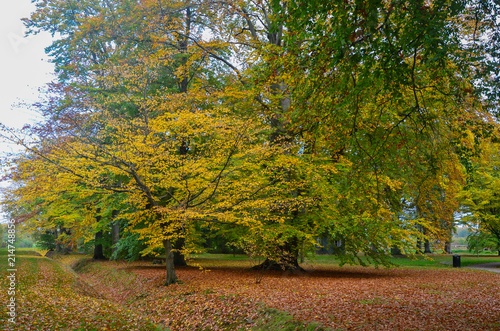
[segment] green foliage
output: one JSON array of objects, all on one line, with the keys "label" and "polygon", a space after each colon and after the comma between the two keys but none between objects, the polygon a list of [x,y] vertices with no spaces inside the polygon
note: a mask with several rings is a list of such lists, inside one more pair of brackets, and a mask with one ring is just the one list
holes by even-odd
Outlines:
[{"label": "green foliage", "polygon": [[477,251],[486,248],[500,250],[500,198],[498,195],[500,188],[500,161],[499,157],[500,145],[493,139],[485,139],[482,143],[482,153],[474,159],[474,170],[471,175],[468,185],[464,189],[460,197],[466,213],[463,221],[470,227],[471,233],[467,239],[469,247]]},{"label": "green foliage", "polygon": [[36,236],[37,240],[36,242],[36,246],[40,248],[49,250],[53,250],[56,248],[56,244],[55,237],[52,233],[48,232],[44,232],[46,233],[37,234]]},{"label": "green foliage", "polygon": [[129,261],[135,261],[141,258],[141,252],[146,249],[147,246],[143,240],[140,240],[139,234],[135,233],[131,233],[125,232],[125,236],[121,237],[117,244],[115,244],[111,259],[115,260],[119,260],[123,259]]},{"label": "green foliage", "polygon": [[490,233],[486,232],[476,231],[469,234],[467,238],[467,243],[469,251],[477,253],[486,249],[494,251],[500,251],[500,242],[498,238]]}]

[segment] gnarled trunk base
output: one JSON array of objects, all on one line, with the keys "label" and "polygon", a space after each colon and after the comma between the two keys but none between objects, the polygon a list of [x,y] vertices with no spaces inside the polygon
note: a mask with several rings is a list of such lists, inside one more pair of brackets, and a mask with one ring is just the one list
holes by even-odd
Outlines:
[{"label": "gnarled trunk base", "polygon": [[253,267],[252,266],[252,270],[276,270],[280,271],[299,272],[304,272],[306,271],[302,268],[300,266],[297,259],[289,261],[276,261],[268,259],[267,259],[262,263]]}]

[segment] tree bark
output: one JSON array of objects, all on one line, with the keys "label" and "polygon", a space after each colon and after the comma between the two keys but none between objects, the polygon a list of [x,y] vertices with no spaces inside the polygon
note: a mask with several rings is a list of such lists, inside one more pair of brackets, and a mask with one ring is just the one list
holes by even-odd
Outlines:
[{"label": "tree bark", "polygon": [[[304,269],[300,267],[298,260],[299,255],[299,251],[297,247],[297,242],[288,242],[284,245],[279,247],[280,254],[273,259],[267,258],[264,262],[259,265],[253,267],[252,269],[257,270],[263,269],[264,270],[275,270],[290,271],[294,272],[299,271],[304,271]],[[295,239],[291,241],[296,241]]]},{"label": "tree bark", "polygon": [[163,241],[164,249],[165,247],[166,259],[166,279],[165,284],[166,286],[177,283],[177,277],[175,271],[174,258],[174,254],[173,254],[171,241],[167,239]]},{"label": "tree bark", "polygon": [[57,241],[59,234],[59,228],[56,228],[54,231],[54,237],[55,247],[55,251],[56,253],[60,253],[62,250],[62,248],[60,242]]},{"label": "tree bark", "polygon": [[[103,234],[102,230],[95,233],[94,244],[94,254],[93,259],[96,260],[106,260],[106,259],[103,252],[103,247],[102,242]],[[96,211],[97,214],[95,218],[97,224],[101,221],[101,215],[99,214],[101,210],[100,208],[97,208]]]},{"label": "tree bark", "polygon": [[298,257],[291,259],[281,259],[277,261],[271,260],[272,259],[267,259],[262,263],[251,268],[254,270],[277,270],[282,271],[301,272],[306,271],[302,268],[301,268],[298,262]]},{"label": "tree bark", "polygon": [[173,252],[174,258],[174,265],[177,266],[186,266],[187,264],[185,258],[185,257],[182,253],[182,249],[184,249],[185,242],[185,238],[179,238],[175,243],[174,248],[175,246],[175,251]]},{"label": "tree bark", "polygon": [[113,210],[112,213],[112,237],[113,253],[117,250],[116,245],[118,242],[120,238],[120,225],[118,220],[116,220],[116,216],[118,215],[118,211],[117,210]]},{"label": "tree bark", "polygon": [[447,241],[445,244],[445,253],[447,254],[451,254],[451,242]]},{"label": "tree bark", "polygon": [[429,240],[425,240],[424,245],[424,254],[431,254],[432,252],[430,248],[430,244]]},{"label": "tree bark", "polygon": [[400,247],[399,247],[395,245],[394,244],[391,248],[391,255],[394,256],[399,256],[403,255],[401,251]]},{"label": "tree bark", "polygon": [[105,255],[104,257],[102,241],[103,233],[102,231],[99,231],[95,233],[95,245],[93,259],[96,260],[106,260]]}]

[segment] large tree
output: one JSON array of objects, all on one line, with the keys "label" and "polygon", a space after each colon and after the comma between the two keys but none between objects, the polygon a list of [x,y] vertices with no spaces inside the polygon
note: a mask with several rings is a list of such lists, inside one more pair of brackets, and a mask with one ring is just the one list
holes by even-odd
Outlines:
[{"label": "large tree", "polygon": [[276,31],[281,33],[282,46],[269,52],[268,80],[286,87],[280,96],[291,101],[286,115],[292,129],[299,131],[313,154],[330,158],[331,165],[343,169],[342,173],[323,183],[331,192],[318,200],[325,202],[319,209],[332,236],[345,241],[345,250],[352,258],[359,250],[371,256],[370,246],[382,251],[393,239],[402,244],[399,230],[415,226],[401,221],[401,200],[411,201],[421,212],[416,219],[419,226],[440,237],[440,232],[448,232],[454,209],[443,206],[458,207],[454,200],[463,177],[464,151],[471,148],[466,137],[468,130],[478,134],[494,124],[487,115],[498,101],[491,93],[489,99],[483,98],[486,87],[495,90],[498,58],[488,56],[498,50],[490,43],[498,38],[498,21],[493,17],[499,6],[493,2],[404,1],[269,1],[274,13]]},{"label": "large tree", "polygon": [[410,254],[419,240],[447,239],[456,205],[455,197],[480,135],[497,125],[486,115],[495,109],[498,42],[497,4],[487,1],[277,1],[173,1],[68,1],[36,1],[38,9],[26,23],[33,31],[48,30],[60,37],[49,49],[59,74],[60,87],[52,103],[44,108],[47,121],[33,131],[53,146],[46,150],[20,140],[40,162],[55,167],[73,193],[79,186],[103,194],[124,194],[131,205],[128,222],[153,248],[163,244],[167,254],[167,284],[176,280],[172,262],[172,244],[181,242],[204,224],[222,231],[236,231],[247,250],[267,256],[266,266],[297,267],[298,251],[313,250],[315,236],[326,235],[342,245],[338,251],[344,262],[363,263],[360,252],[376,263],[386,263],[388,248],[395,246]]}]

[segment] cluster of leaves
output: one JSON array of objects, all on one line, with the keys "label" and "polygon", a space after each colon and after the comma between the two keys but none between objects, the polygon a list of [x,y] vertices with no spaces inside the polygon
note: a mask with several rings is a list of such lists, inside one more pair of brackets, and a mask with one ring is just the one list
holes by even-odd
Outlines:
[{"label": "cluster of leaves", "polygon": [[[72,239],[100,237],[118,220],[148,246],[143,253],[157,253],[160,247],[165,251],[167,270],[166,285],[176,282],[173,251],[188,253],[195,250],[205,232],[230,238],[252,255],[263,256],[282,267],[298,267],[298,255],[315,249],[317,236],[323,235],[340,244],[338,253],[343,263],[364,264],[361,254],[371,263],[388,265],[389,249],[394,246],[411,255],[420,241],[449,242],[460,191],[484,140],[494,133],[498,55],[498,4],[493,1],[319,1],[197,1],[175,0],[147,1],[80,1],[38,0],[36,12],[25,23],[32,33],[48,31],[59,37],[48,49],[56,66],[59,81],[51,85],[47,101],[37,105],[46,121],[19,133],[5,128],[3,136],[25,147],[26,152],[13,159],[7,177],[16,183],[6,196],[5,203],[12,216],[34,229],[70,229]],[[136,255],[135,246],[126,254]]]}]

